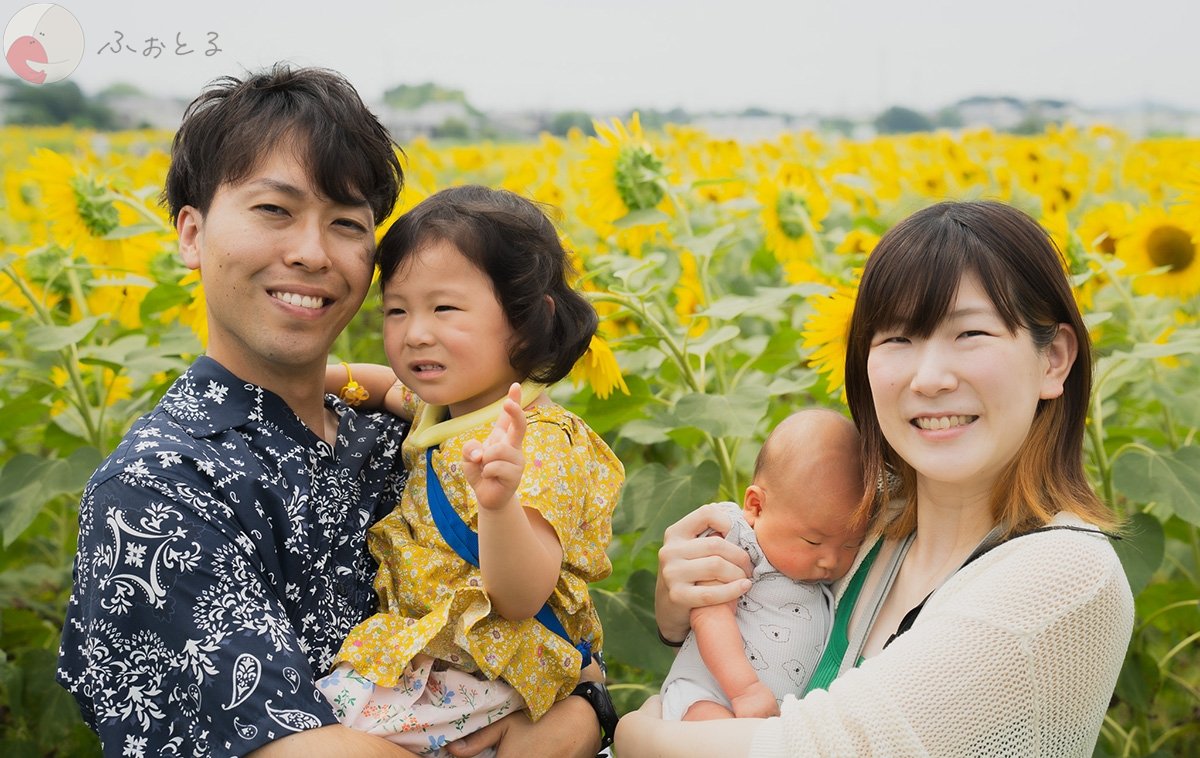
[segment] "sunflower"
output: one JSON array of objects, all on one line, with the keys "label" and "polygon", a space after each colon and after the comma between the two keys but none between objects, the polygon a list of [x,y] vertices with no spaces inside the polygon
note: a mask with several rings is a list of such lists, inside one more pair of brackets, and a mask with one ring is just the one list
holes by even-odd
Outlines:
[{"label": "sunflower", "polygon": [[1127,235],[1133,209],[1125,202],[1110,201],[1089,210],[1084,214],[1078,225],[1078,235],[1085,250],[1111,256],[1116,253],[1118,242]]},{"label": "sunflower", "polygon": [[[822,229],[821,222],[829,212],[829,200],[813,175],[805,168],[796,164],[784,164],[779,170],[774,180],[765,179],[759,183],[757,197],[762,205],[761,218],[765,228],[766,245],[786,269],[798,274],[804,269],[811,269],[811,262],[818,248],[815,236]],[[789,281],[799,281],[789,273]]]},{"label": "sunflower", "polygon": [[1184,174],[1181,184],[1181,191],[1179,199],[1186,213],[1193,218],[1200,218],[1200,167],[1192,166]]},{"label": "sunflower", "polygon": [[159,250],[159,240],[156,235],[144,233],[122,238],[112,238],[112,234],[142,221],[137,212],[123,203],[118,203],[104,181],[76,168],[65,156],[40,147],[30,160],[26,176],[35,177],[40,195],[41,211],[57,244],[83,257],[96,266],[146,273],[151,257]]},{"label": "sunflower", "polygon": [[575,365],[570,374],[576,383],[587,382],[599,399],[607,399],[615,389],[619,389],[628,396],[630,392],[622,376],[620,368],[611,349],[602,337],[597,334],[592,336],[588,349]]},{"label": "sunflower", "polygon": [[608,124],[598,121],[593,123],[597,136],[588,139],[587,156],[582,164],[586,192],[602,220],[612,223],[631,212],[656,208],[666,200],[663,162],[646,139],[641,128],[639,114],[634,112],[627,127],[618,119],[614,119]]},{"label": "sunflower", "polygon": [[1161,273],[1138,276],[1133,283],[1138,292],[1187,298],[1200,293],[1200,260],[1196,259],[1200,243],[1200,220],[1188,215],[1182,205],[1166,210],[1154,207],[1145,210],[1132,222],[1129,235],[1117,244],[1117,255],[1126,263],[1128,271],[1133,274],[1143,274],[1154,269],[1165,268]]},{"label": "sunflower", "polygon": [[881,236],[865,229],[853,229],[845,235],[835,248],[835,252],[842,254],[863,255],[869,254],[879,242]]},{"label": "sunflower", "polygon": [[802,347],[813,351],[809,354],[809,364],[815,367],[818,372],[826,377],[827,389],[831,396],[841,388],[841,398],[845,401],[844,378],[848,332],[857,294],[857,281],[850,285],[840,285],[829,295],[817,297],[810,301],[815,311],[804,322]]},{"label": "sunflower", "polygon": [[689,337],[701,336],[707,329],[708,323],[706,318],[694,318],[694,313],[705,304],[704,289],[699,279],[697,262],[693,253],[685,250],[679,252],[679,260],[682,271],[674,293],[676,297],[675,310],[682,324],[687,326]]}]

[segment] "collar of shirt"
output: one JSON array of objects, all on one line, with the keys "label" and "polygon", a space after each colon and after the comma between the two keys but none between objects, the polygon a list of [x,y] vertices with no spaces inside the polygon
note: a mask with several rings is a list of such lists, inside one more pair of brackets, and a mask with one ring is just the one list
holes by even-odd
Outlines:
[{"label": "collar of shirt", "polygon": [[[168,391],[162,400],[161,407],[194,438],[212,437],[234,429],[269,420],[290,438],[303,445],[327,448],[327,443],[301,422],[292,409],[277,394],[260,386],[240,379],[215,360],[207,356],[200,356]],[[340,419],[350,409],[335,396],[326,394],[325,403]]]}]

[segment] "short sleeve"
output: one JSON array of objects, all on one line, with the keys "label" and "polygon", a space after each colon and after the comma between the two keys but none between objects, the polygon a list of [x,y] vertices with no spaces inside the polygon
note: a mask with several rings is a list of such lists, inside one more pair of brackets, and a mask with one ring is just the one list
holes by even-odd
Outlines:
[{"label": "short sleeve", "polygon": [[87,490],[81,505],[79,550],[74,570],[75,591],[70,599],[60,652],[58,679],[77,699],[85,720],[99,733],[108,754],[127,756],[177,755],[242,755],[288,733],[337,722],[333,712],[314,686],[315,676],[299,638],[244,534],[235,535],[230,525],[238,518],[228,505],[187,484],[135,470],[102,480]]},{"label": "short sleeve", "polygon": [[563,548],[564,564],[586,582],[598,581],[610,574],[611,566],[605,551],[611,540],[611,520],[623,481],[623,468],[607,445],[578,418],[555,406],[548,406],[548,410],[536,409],[530,415],[524,447],[526,461],[519,493],[523,506],[537,509],[556,531]]}]

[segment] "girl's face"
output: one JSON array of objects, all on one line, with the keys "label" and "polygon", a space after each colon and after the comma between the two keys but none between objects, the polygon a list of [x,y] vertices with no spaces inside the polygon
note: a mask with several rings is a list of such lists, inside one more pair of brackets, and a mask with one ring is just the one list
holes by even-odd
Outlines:
[{"label": "girl's face", "polygon": [[398,378],[427,404],[447,406],[453,418],[481,408],[503,397],[511,384],[523,380],[509,362],[508,351],[515,336],[489,278],[448,241],[436,241],[410,256],[384,285],[383,302],[385,317],[383,333],[386,355]]},{"label": "girl's face", "polygon": [[1074,356],[1074,338],[1069,326],[1060,326],[1060,334],[1046,350],[1039,350],[1025,328],[1012,335],[975,277],[969,274],[962,278],[953,305],[931,335],[923,338],[904,333],[903,328],[874,334],[867,362],[868,377],[881,432],[896,453],[916,470],[919,488],[929,493],[929,488],[950,485],[948,492],[965,495],[988,493],[1027,438],[1039,400],[1059,396]]}]

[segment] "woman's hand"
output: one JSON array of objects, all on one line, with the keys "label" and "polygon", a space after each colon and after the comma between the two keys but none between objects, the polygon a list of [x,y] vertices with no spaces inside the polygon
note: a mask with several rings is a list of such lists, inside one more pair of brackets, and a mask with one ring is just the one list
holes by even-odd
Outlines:
[{"label": "woman's hand", "polygon": [[718,755],[724,758],[740,758],[747,755],[756,730],[764,723],[761,719],[728,719],[694,722],[662,721],[660,697],[653,696],[638,710],[621,717],[616,731],[615,752],[621,758],[688,758],[699,755]]},{"label": "woman's hand", "polygon": [[700,537],[709,529],[723,536],[731,527],[730,518],[715,505],[703,505],[665,530],[663,547],[659,550],[659,567],[655,603],[656,620],[660,630],[667,639],[680,641],[685,637],[690,626],[689,615],[692,608],[733,601],[750,589],[751,562],[744,550],[716,535]]},{"label": "woman's hand", "polygon": [[647,699],[640,709],[623,715],[618,722],[615,737],[614,752],[622,758],[642,758],[658,755],[656,741],[666,725],[662,718],[661,698],[656,695]]}]

